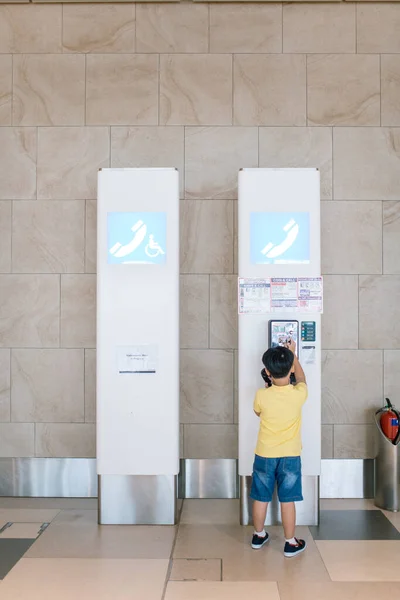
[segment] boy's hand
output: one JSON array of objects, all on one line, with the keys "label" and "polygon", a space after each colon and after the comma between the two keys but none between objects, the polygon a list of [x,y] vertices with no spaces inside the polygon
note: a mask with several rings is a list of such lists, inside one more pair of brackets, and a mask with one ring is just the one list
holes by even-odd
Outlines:
[{"label": "boy's hand", "polygon": [[286,347],[291,350],[294,355],[296,351],[296,343],[293,339],[289,339],[286,344]]}]

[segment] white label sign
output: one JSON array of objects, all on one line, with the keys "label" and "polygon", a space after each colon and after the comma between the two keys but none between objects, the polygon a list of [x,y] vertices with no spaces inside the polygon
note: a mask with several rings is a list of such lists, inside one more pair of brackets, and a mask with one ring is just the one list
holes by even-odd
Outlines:
[{"label": "white label sign", "polygon": [[157,358],[158,352],[157,346],[153,345],[139,345],[135,346],[118,347],[117,351],[117,356],[118,374],[155,374],[157,367]]}]

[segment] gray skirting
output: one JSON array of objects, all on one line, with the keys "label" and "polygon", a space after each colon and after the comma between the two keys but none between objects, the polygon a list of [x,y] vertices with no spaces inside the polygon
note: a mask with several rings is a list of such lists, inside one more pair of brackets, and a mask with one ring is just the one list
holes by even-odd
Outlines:
[{"label": "gray skirting", "polygon": [[[0,496],[19,497],[98,497],[98,482],[95,459],[47,458],[0,458]],[[238,498],[240,492],[237,471],[237,461],[233,459],[182,459],[181,470],[178,480],[178,497],[183,498]],[[374,461],[358,459],[323,459],[320,481],[320,498],[372,498],[374,494]]]}]

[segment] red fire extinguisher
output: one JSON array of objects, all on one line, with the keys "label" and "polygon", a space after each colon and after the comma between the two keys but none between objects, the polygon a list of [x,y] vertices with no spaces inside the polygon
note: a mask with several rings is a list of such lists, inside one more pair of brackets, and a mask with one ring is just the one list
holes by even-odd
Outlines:
[{"label": "red fire extinguisher", "polygon": [[380,425],[383,433],[392,443],[397,444],[400,438],[400,416],[399,412],[395,409],[388,398],[386,398],[386,406],[381,409]]}]

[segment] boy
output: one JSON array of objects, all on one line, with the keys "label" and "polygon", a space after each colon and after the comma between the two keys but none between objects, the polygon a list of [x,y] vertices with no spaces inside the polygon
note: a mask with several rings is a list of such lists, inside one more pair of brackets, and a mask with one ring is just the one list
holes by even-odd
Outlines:
[{"label": "boy", "polygon": [[[269,348],[262,358],[266,373],[272,382],[272,386],[266,389],[258,390],[254,401],[254,411],[260,418],[260,427],[253,470],[253,482],[250,496],[253,500],[253,521],[255,529],[251,544],[253,549],[259,549],[269,541],[269,536],[264,527],[268,504],[272,499],[276,481],[281,505],[282,520],[286,542],[284,552],[285,557],[292,557],[304,551],[306,547],[306,541],[295,538],[295,527],[296,515],[294,502],[303,500],[301,474],[301,411],[308,394],[304,372],[297,358],[295,341],[290,340],[285,347]],[[294,373],[296,384],[290,385],[290,376]]]}]

